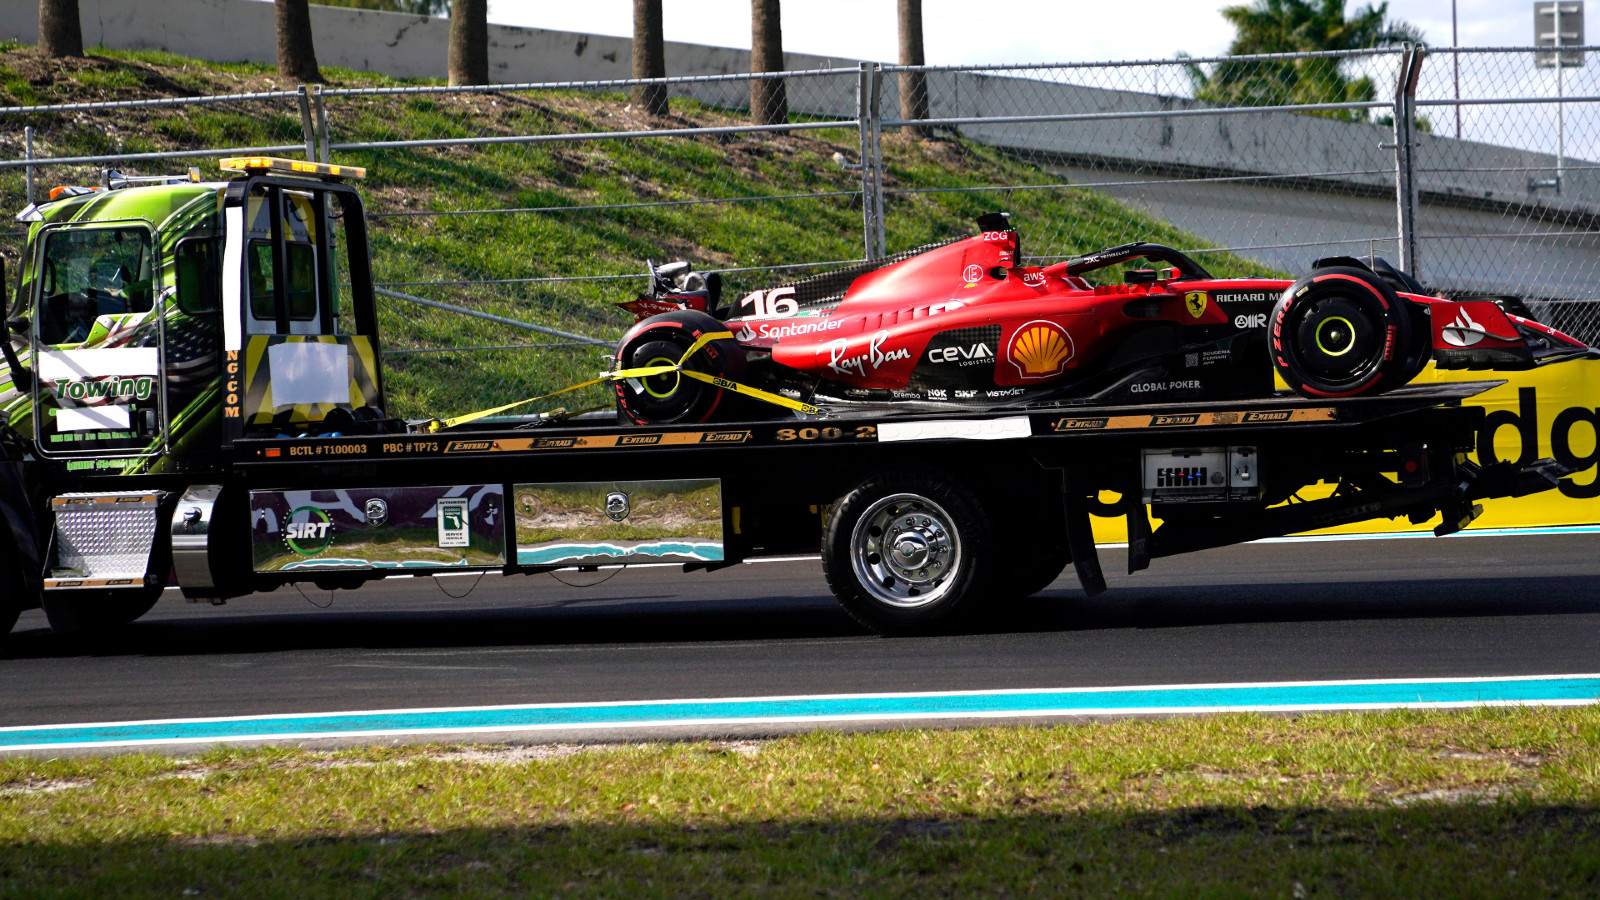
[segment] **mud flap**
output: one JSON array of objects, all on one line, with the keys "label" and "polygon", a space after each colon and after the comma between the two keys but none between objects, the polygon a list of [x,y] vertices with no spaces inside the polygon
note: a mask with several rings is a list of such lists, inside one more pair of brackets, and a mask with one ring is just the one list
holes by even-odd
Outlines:
[{"label": "mud flap", "polygon": [[1095,547],[1089,512],[1089,494],[1092,482],[1082,471],[1069,466],[1065,471],[1065,490],[1063,496],[1066,540],[1073,564],[1081,586],[1086,596],[1092,597],[1106,591],[1106,585]]}]

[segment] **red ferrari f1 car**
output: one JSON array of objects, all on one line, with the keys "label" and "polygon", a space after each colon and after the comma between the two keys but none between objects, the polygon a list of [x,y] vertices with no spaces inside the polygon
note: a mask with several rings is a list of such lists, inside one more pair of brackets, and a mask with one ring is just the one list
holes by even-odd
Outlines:
[{"label": "red ferrari f1 car", "polygon": [[[1414,279],[1379,259],[1323,258],[1299,281],[1258,278],[1216,278],[1183,252],[1158,244],[1132,242],[1042,267],[1022,265],[1021,239],[1004,212],[979,217],[979,233],[748,294],[731,306],[722,304],[720,276],[690,272],[686,262],[651,269],[651,291],[621,306],[641,317],[618,344],[619,369],[672,366],[706,334],[719,334],[688,358],[685,367],[827,410],[907,405],[924,410],[1012,407],[1045,402],[1135,403],[1265,396],[1274,392],[1274,369],[1292,389],[1309,396],[1337,398],[1382,392],[1408,383],[1431,359],[1439,368],[1524,369],[1600,353],[1548,326],[1507,312],[1497,297],[1430,297]],[[713,382],[659,369],[656,374],[616,380],[617,403],[626,420],[647,425],[746,418],[779,407],[751,401]],[[1120,283],[1091,285],[1090,274],[1140,260],[1159,264],[1154,268],[1122,268]]]}]

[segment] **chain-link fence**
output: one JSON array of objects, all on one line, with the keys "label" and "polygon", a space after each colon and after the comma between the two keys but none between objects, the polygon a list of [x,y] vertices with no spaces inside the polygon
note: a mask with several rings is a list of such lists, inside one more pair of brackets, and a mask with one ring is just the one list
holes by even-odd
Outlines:
[{"label": "chain-link fence", "polygon": [[[1097,64],[835,69],[788,72],[780,79],[745,75],[454,88],[435,86],[354,86],[0,108],[0,201],[13,210],[59,183],[96,184],[102,168],[162,174],[242,151],[315,156],[369,167],[365,190],[392,402],[403,415],[446,414],[590,378],[632,317],[613,307],[642,288],[645,259],[689,258],[702,270],[724,271],[733,298],[829,267],[965,233],[977,213],[1010,210],[1032,260],[1048,261],[1131,240],[1155,240],[1189,252],[1218,274],[1300,274],[1319,256],[1384,254],[1439,290],[1523,295],[1552,323],[1600,341],[1595,217],[1600,208],[1595,84],[1587,69],[1534,69],[1532,50],[1425,51],[1405,49]],[[605,403],[598,390],[567,405]]]}]

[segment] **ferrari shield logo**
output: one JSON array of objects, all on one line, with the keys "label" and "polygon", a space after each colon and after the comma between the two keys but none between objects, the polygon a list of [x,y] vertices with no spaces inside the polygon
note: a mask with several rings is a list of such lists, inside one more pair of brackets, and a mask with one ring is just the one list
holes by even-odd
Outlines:
[{"label": "ferrari shield logo", "polygon": [[620,490],[608,493],[605,499],[605,512],[612,520],[620,522],[626,518],[630,511],[630,504],[628,495]]},{"label": "ferrari shield logo", "polygon": [[1192,318],[1200,319],[1207,307],[1208,299],[1206,292],[1195,291],[1185,294],[1185,306]]}]

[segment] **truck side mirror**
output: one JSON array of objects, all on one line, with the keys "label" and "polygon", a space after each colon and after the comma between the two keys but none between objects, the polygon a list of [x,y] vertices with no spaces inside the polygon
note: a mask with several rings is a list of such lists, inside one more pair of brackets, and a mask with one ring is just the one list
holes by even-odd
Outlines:
[{"label": "truck side mirror", "polygon": [[[28,391],[32,389],[34,381],[31,371],[23,366],[17,356],[11,342],[12,335],[27,337],[30,331],[31,323],[27,317],[6,318],[7,334],[0,337],[0,354],[9,368],[13,384],[19,391]],[[0,310],[9,311],[8,294],[5,278],[4,258],[0,256]]]}]

